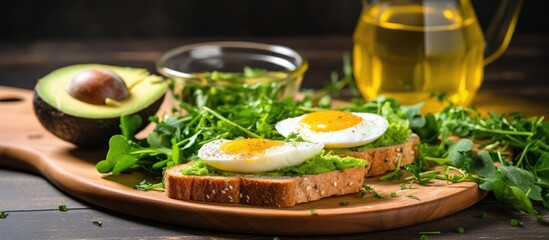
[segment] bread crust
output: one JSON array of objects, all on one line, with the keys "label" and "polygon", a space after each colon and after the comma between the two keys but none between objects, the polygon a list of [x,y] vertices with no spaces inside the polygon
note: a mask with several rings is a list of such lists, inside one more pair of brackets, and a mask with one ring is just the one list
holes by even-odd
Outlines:
[{"label": "bread crust", "polygon": [[417,146],[420,142],[419,138],[416,134],[412,134],[407,142],[402,144],[379,148],[369,149],[359,152],[353,152],[338,154],[340,156],[351,156],[357,158],[368,160],[367,170],[365,174],[365,177],[382,175],[388,171],[394,170],[399,159],[401,160],[400,167],[414,162],[417,156]]},{"label": "bread crust", "polygon": [[272,177],[245,175],[239,175],[230,177],[220,176],[184,176],[180,171],[188,167],[188,163],[170,168],[166,171],[164,181],[166,194],[169,198],[220,203],[238,203],[256,206],[269,207],[290,207],[296,204],[318,200],[322,198],[337,195],[344,195],[358,192],[362,187],[366,168],[358,167],[313,175],[306,175],[294,177]]}]

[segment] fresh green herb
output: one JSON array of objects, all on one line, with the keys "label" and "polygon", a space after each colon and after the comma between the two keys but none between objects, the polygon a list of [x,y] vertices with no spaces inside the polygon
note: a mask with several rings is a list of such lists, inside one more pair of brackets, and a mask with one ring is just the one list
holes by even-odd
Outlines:
[{"label": "fresh green herb", "polygon": [[68,209],[66,205],[59,205],[58,207],[59,211],[65,212],[69,210]]},{"label": "fresh green herb", "polygon": [[0,219],[2,219],[6,218],[9,214],[4,211],[0,211]]},{"label": "fresh green herb", "polygon": [[[544,122],[544,117],[529,117],[516,113],[510,113],[498,114],[489,112],[486,116],[482,116],[476,109],[451,105],[441,112],[424,116],[415,111],[408,111],[412,129],[422,137],[422,144],[418,147],[419,158],[414,165],[406,166],[406,170],[414,175],[405,180],[416,179],[421,184],[425,184],[434,179],[441,179],[450,182],[461,182],[468,181],[477,182],[480,188],[493,193],[497,199],[531,215],[540,220],[539,213],[534,209],[532,201],[541,202],[545,208],[549,208],[549,122]],[[478,151],[473,149],[473,141],[482,141]],[[447,167],[431,169],[432,163]],[[456,142],[452,140],[451,135],[463,138]],[[513,158],[505,153],[512,150],[515,154]],[[421,131],[417,129],[432,129],[429,131]]]},{"label": "fresh green herb", "polygon": [[516,219],[510,219],[510,220],[509,224],[514,227],[522,227],[523,225],[524,224],[520,221]]},{"label": "fresh green herb", "polygon": [[[351,63],[351,59],[350,54],[344,52],[343,57],[343,69],[342,67],[343,77],[339,78],[337,71],[332,71],[330,77],[330,81],[323,86],[320,90],[315,91],[313,98],[316,102],[326,96],[330,95],[335,98],[350,98],[348,97],[356,98],[360,98],[360,93],[355,83],[355,78],[354,80],[353,73]],[[348,93],[348,96],[344,96],[344,93]]]},{"label": "fresh green herb", "polygon": [[388,174],[385,175],[380,178],[380,180],[384,181],[388,181],[399,180],[401,179],[403,175],[403,170],[402,172],[400,167],[401,163],[401,157],[399,156],[394,170]]},{"label": "fresh green herb", "polygon": [[414,185],[414,180],[411,180],[410,183],[407,188],[410,189],[412,189],[413,183]]},{"label": "fresh green herb", "polygon": [[380,194],[376,192],[374,192],[373,195],[373,197],[382,199],[386,197],[385,196],[384,194]]},{"label": "fresh green herb", "polygon": [[142,180],[140,183],[134,186],[134,189],[142,190],[143,191],[147,191],[156,189],[160,189],[163,188],[163,183],[158,183],[154,184],[146,180]]},{"label": "fresh green herb", "polygon": [[[296,104],[290,99],[281,100],[271,99],[266,96],[258,95],[255,101],[240,103],[232,106],[226,105],[219,106],[215,109],[207,107],[199,108],[181,103],[189,113],[180,117],[167,116],[161,120],[157,117],[150,117],[151,121],[156,124],[155,130],[148,135],[146,139],[139,141],[134,141],[122,135],[115,135],[110,139],[109,148],[106,159],[98,163],[96,167],[99,172],[116,174],[133,170],[138,168],[157,176],[161,175],[163,171],[168,167],[183,163],[196,158],[197,150],[205,143],[212,140],[221,138],[232,139],[239,137],[257,137],[281,140],[285,139],[275,131],[274,124],[280,120],[304,114],[307,111],[300,109],[309,104],[305,101]],[[124,129],[126,125],[120,125]],[[123,130],[124,133],[130,130]]]},{"label": "fresh green herb", "polygon": [[274,237],[273,240],[281,240],[281,238],[279,237]]},{"label": "fresh green herb", "polygon": [[367,191],[364,189],[360,189],[358,193],[359,197],[361,198],[365,198],[367,195]]},{"label": "fresh green herb", "polygon": [[98,220],[93,220],[91,221],[93,225],[100,227],[102,227],[102,222]]},{"label": "fresh green herb", "polygon": [[173,79],[171,86],[172,94],[180,101],[200,108],[207,106],[213,109],[222,106],[233,105],[256,100],[258,96],[264,96],[271,99],[278,99],[282,93],[292,95],[292,90],[295,83],[287,79],[292,77],[283,72],[272,72],[261,69],[246,67],[239,73],[218,72],[220,71],[206,72],[198,76],[198,79]]},{"label": "fresh green herb", "polygon": [[311,213],[311,215],[318,215],[317,209],[315,208],[311,208],[313,207],[309,208],[309,209]]},{"label": "fresh green herb", "polygon": [[419,234],[424,235],[434,235],[441,234],[441,231],[421,231],[423,232],[419,232]]},{"label": "fresh green herb", "polygon": [[363,184],[363,188],[366,192],[371,193],[373,197],[382,199],[386,197],[385,196],[384,194],[381,194],[376,191],[370,186],[366,184]]},{"label": "fresh green herb", "polygon": [[407,189],[407,187],[405,183],[400,183],[401,190],[403,190]]},{"label": "fresh green herb", "polygon": [[411,194],[408,194],[404,196],[411,199],[414,199],[420,201],[422,201],[416,196]]},{"label": "fresh green herb", "polygon": [[460,234],[464,234],[465,233],[465,229],[462,227],[457,227],[456,230],[456,232]]},{"label": "fresh green herb", "polygon": [[397,197],[397,193],[395,192],[391,192],[390,195],[392,198]]},{"label": "fresh green herb", "polygon": [[340,201],[339,205],[344,206],[348,206],[349,204],[349,202],[345,201],[341,202]]},{"label": "fresh green herb", "polygon": [[479,218],[483,219],[487,219],[488,218],[488,214],[486,212],[482,212],[479,214]]},{"label": "fresh green herb", "polygon": [[427,235],[421,235],[420,238],[420,240],[428,240],[429,239]]}]

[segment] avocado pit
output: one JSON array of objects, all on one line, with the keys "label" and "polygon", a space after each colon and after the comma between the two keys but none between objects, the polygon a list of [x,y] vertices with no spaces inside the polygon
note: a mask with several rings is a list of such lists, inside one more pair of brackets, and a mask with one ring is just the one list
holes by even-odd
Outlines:
[{"label": "avocado pit", "polygon": [[108,98],[116,101],[121,101],[125,99],[129,96],[129,90],[122,78],[112,71],[106,69],[90,68],[77,73],[71,80],[68,85],[67,88],[69,95],[81,101],[92,104],[99,105],[105,105]]}]

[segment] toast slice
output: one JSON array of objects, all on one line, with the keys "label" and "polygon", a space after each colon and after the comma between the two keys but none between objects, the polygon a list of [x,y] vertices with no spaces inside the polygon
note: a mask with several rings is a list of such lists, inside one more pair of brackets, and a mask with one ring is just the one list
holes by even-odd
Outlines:
[{"label": "toast slice", "polygon": [[180,172],[190,164],[184,164],[172,167],[166,170],[164,181],[166,194],[169,198],[219,203],[236,203],[266,207],[290,207],[296,204],[314,201],[327,197],[337,195],[345,195],[359,192],[363,184],[366,167],[357,167],[313,175],[306,175],[294,177],[271,177],[247,175],[228,176],[185,176]]},{"label": "toast slice", "polygon": [[353,157],[367,160],[368,164],[366,173],[364,177],[381,175],[388,171],[394,170],[399,159],[401,160],[400,167],[414,162],[417,156],[417,146],[420,142],[419,138],[416,134],[412,134],[407,142],[402,144],[378,148],[369,149],[359,152],[353,152],[338,154],[340,156],[351,156]]}]

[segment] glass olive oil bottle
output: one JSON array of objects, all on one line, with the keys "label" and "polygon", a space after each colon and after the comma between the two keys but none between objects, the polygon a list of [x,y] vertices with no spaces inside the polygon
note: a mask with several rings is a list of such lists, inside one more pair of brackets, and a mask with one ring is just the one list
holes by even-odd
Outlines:
[{"label": "glass olive oil bottle", "polygon": [[379,95],[395,98],[405,105],[425,102],[424,110],[429,111],[440,110],[444,105],[439,99],[444,98],[460,105],[469,105],[482,82],[484,65],[483,56],[485,44],[482,32],[472,9],[459,8],[450,1],[434,1],[429,4],[416,4],[412,3],[398,4],[398,1],[393,1],[397,3],[388,4],[380,3],[368,6],[368,10],[363,11],[354,34],[354,69],[358,87],[366,99],[372,99]]}]

